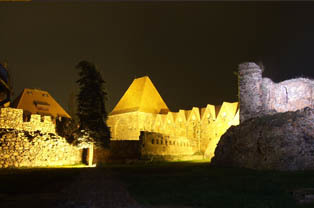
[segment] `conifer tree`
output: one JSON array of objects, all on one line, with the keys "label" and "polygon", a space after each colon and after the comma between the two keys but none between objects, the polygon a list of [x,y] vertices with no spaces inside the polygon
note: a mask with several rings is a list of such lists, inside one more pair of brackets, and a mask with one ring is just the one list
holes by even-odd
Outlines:
[{"label": "conifer tree", "polygon": [[108,127],[106,124],[107,117],[108,115],[105,108],[105,102],[107,99],[107,94],[105,90],[105,82],[102,77],[100,73],[96,68],[94,64],[86,61],[80,61],[76,67],[79,71],[79,79],[76,81],[79,85],[79,93],[77,96],[77,100],[78,106],[77,111],[77,115],[79,119],[79,129],[87,132],[95,141],[96,145],[100,145],[105,147],[108,146],[110,139],[110,132]]}]

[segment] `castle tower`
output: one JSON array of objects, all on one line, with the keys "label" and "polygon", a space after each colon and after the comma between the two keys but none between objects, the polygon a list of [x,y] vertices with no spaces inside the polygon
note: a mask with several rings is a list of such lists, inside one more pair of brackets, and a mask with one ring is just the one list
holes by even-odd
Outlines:
[{"label": "castle tower", "polygon": [[164,123],[162,120],[158,122],[158,127],[155,127],[156,120],[161,118],[156,117],[158,114],[162,119],[169,110],[166,104],[162,98],[152,82],[148,76],[144,76],[134,80],[120,100],[109,115],[108,118],[107,123],[111,130],[112,136],[112,140],[138,140],[140,135],[140,131],[147,129],[154,131],[154,128],[158,128],[158,131],[163,131]]},{"label": "castle tower", "polygon": [[262,71],[259,66],[252,62],[248,62],[239,64],[238,79],[238,90],[240,106],[240,123],[250,118],[255,117],[261,112],[263,108],[262,99]]}]

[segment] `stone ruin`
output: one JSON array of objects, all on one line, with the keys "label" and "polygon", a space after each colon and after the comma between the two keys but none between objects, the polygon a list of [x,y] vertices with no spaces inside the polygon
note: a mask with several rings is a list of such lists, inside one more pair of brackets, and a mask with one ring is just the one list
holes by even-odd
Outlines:
[{"label": "stone ruin", "polygon": [[44,116],[37,114],[31,114],[29,120],[25,120],[23,117],[23,110],[14,108],[0,108],[0,168],[21,167],[37,167],[54,166],[78,164],[82,162],[82,149],[73,144],[69,144],[65,138],[61,137],[56,134],[56,127],[50,116]]},{"label": "stone ruin", "polygon": [[287,80],[279,83],[275,83],[268,78],[262,78],[262,71],[260,67],[254,63],[244,63],[239,65],[239,78],[240,120],[240,125],[231,127],[222,137],[217,146],[212,164],[218,166],[240,167],[264,170],[314,170],[314,80],[302,78]]},{"label": "stone ruin", "polygon": [[0,128],[9,129],[21,130],[33,132],[35,131],[39,131],[43,133],[51,133],[55,134],[56,130],[55,125],[50,116],[43,116],[38,114],[34,114],[30,115],[30,117],[29,121],[24,121],[23,116],[23,110],[21,109],[11,108],[7,107],[9,108],[0,108]]},{"label": "stone ruin", "polygon": [[140,142],[141,138],[144,145],[141,151],[143,155],[164,156],[176,156],[180,154],[183,156],[196,154],[203,155],[207,158],[211,158],[221,135],[225,133],[230,126],[239,124],[239,113],[238,102],[229,103],[224,101],[221,106],[217,106],[208,104],[205,108],[194,107],[190,110],[183,110],[181,109],[177,112],[171,112],[148,76],[135,79],[120,100],[108,117],[107,123],[111,131],[111,141],[117,142],[131,140]]},{"label": "stone ruin", "polygon": [[274,83],[271,79],[262,77],[262,69],[257,64],[250,62],[239,64],[238,78],[240,109],[240,123],[250,118],[280,112],[295,111],[307,107],[314,108],[314,80],[303,78],[290,79],[279,83]]}]

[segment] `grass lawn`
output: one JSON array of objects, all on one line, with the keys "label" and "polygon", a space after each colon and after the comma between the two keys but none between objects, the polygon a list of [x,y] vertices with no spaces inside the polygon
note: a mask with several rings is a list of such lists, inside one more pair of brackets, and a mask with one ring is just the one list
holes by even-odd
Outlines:
[{"label": "grass lawn", "polygon": [[[271,171],[257,171],[245,169],[225,168],[218,168],[209,166],[208,162],[200,161],[192,162],[156,162],[148,164],[110,164],[100,168],[104,171],[110,171],[114,176],[125,184],[132,197],[145,207],[166,205],[173,206],[206,207],[220,208],[221,207],[231,208],[235,207],[244,208],[267,208],[314,207],[314,204],[304,205],[297,205],[290,192],[293,190],[301,188],[310,188],[314,187],[314,171],[287,172]],[[46,168],[44,169],[0,169],[0,197],[4,195],[11,195],[59,192],[63,188],[69,185],[80,172],[87,169],[81,168],[68,168],[50,169]]]},{"label": "grass lawn", "polygon": [[81,169],[75,168],[71,169],[67,168],[38,168],[28,169],[0,169],[0,194],[11,195],[31,194],[42,193],[46,193],[57,192],[61,190],[65,186],[66,186],[72,182]]},{"label": "grass lawn", "polygon": [[262,171],[257,171],[245,169],[225,168],[220,168],[210,167],[208,162],[199,161],[197,162],[186,162],[154,163],[150,165],[139,164],[109,166],[117,176],[126,184],[130,193],[140,204],[147,205],[179,205],[197,207],[217,207],[264,208],[314,207],[314,204],[306,205],[297,205],[290,191],[301,188],[309,188],[314,187],[314,171],[296,172]]}]

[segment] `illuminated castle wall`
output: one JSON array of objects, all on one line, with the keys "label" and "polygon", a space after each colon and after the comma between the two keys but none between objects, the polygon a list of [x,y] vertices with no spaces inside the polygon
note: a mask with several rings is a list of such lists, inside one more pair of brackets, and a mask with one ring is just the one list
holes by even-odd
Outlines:
[{"label": "illuminated castle wall", "polygon": [[[110,114],[107,123],[111,130],[112,140],[139,140],[141,131],[148,132],[144,137],[147,144],[142,151],[146,154],[162,154],[167,155],[179,154],[193,154],[197,152],[205,153],[208,157],[212,157],[217,144],[222,134],[232,125],[238,125],[239,121],[239,117],[238,102],[232,103],[225,102],[220,106],[208,105],[204,108],[200,108],[194,107],[190,110],[179,110],[179,112],[170,112],[167,106],[149,78],[146,76],[134,80],[124,95]],[[158,145],[164,145],[161,151]],[[155,141],[160,141],[157,145]],[[192,151],[187,151],[188,147]]]},{"label": "illuminated castle wall", "polygon": [[[53,98],[45,91],[26,89],[23,93],[29,96],[19,96],[17,104],[29,104],[26,109],[11,108],[9,107],[0,108],[0,168],[15,167],[36,167],[51,166],[70,165],[77,164],[82,162],[82,149],[74,145],[68,143],[65,138],[58,136],[56,132],[56,126],[53,120],[49,114],[51,112],[68,118],[67,114],[55,107],[57,105],[56,101],[46,102],[40,102],[49,108],[42,113],[35,111],[41,114],[34,114],[29,110],[34,104],[35,108],[40,98],[36,97],[36,93],[48,100],[49,96],[51,100]],[[37,100],[33,101],[35,97]]]},{"label": "illuminated castle wall", "polygon": [[0,111],[0,128],[9,129],[22,130],[31,132],[38,131],[42,132],[43,133],[56,133],[55,125],[52,121],[50,116],[43,116],[36,114],[32,114],[29,121],[24,121],[23,118],[23,111],[22,109],[10,108],[1,108]]},{"label": "illuminated castle wall", "polygon": [[269,113],[270,112],[276,112],[295,111],[307,107],[314,108],[314,80],[302,78],[292,79],[278,83],[274,83],[271,79],[262,77],[262,71],[260,67],[254,63],[248,63],[243,63],[239,65],[239,71],[238,75],[239,81],[239,95],[241,112],[240,113],[240,121],[242,122],[250,118]]},{"label": "illuminated castle wall", "polygon": [[50,166],[71,165],[81,163],[82,159],[82,151],[75,146],[68,143],[65,138],[49,133],[35,132],[20,131],[12,129],[0,129],[0,168],[15,167],[41,167]]}]

